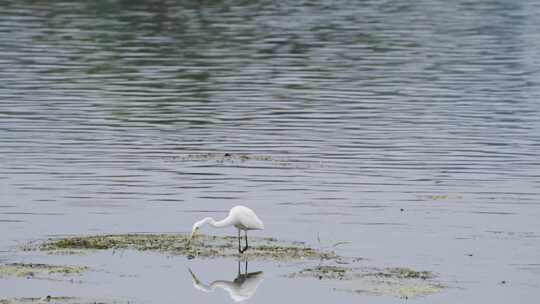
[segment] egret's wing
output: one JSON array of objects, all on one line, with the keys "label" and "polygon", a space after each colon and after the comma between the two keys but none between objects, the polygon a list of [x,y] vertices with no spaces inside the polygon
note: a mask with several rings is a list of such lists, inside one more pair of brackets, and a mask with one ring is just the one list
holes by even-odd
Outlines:
[{"label": "egret's wing", "polygon": [[248,208],[241,208],[243,209],[238,209],[238,213],[237,211],[234,216],[241,226],[245,227],[247,229],[263,229],[264,227],[263,223],[262,222],[253,211]]}]

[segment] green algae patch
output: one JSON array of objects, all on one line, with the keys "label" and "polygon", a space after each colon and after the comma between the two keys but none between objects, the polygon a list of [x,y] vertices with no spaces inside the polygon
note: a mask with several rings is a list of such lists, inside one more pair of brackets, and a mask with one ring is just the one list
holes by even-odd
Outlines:
[{"label": "green algae patch", "polygon": [[12,263],[10,264],[4,264],[0,265],[0,277],[13,277],[36,278],[46,279],[49,278],[68,276],[76,276],[80,275],[87,270],[87,267],[81,266],[50,265],[48,264],[19,263]]},{"label": "green algae patch", "polygon": [[417,271],[413,269],[409,268],[404,268],[396,267],[394,268],[387,268],[384,270],[373,275],[376,275],[374,276],[391,277],[405,279],[413,278],[418,279],[429,279],[434,277],[434,274],[428,271]]},{"label": "green algae patch", "polygon": [[36,297],[7,298],[0,298],[0,304],[21,304],[42,303],[71,304],[126,304],[131,302],[126,300],[122,301],[122,300],[99,299],[91,298],[86,299],[86,298],[69,297],[53,296],[48,295],[40,298]]},{"label": "green algae patch", "polygon": [[381,269],[365,267],[360,267],[352,265],[320,265],[318,266],[305,268],[299,271],[286,275],[289,278],[308,278],[327,281],[334,284],[333,290],[366,294],[381,296],[390,296],[404,298],[413,298],[437,293],[443,290],[445,286],[433,280],[436,276],[432,272],[426,271],[419,271],[409,268],[402,268],[398,267]]},{"label": "green algae patch", "polygon": [[183,234],[122,234],[120,235],[107,235],[79,236],[56,239],[51,239],[37,246],[37,249],[54,253],[59,251],[80,250],[102,250],[129,249],[143,251],[154,251],[168,254],[181,255],[191,258],[199,257],[204,258],[213,258],[242,257],[252,260],[276,260],[335,259],[339,258],[333,251],[319,250],[300,242],[286,242],[271,238],[249,238],[250,248],[241,255],[238,251],[238,241],[237,237],[200,235],[190,241],[190,236]]}]

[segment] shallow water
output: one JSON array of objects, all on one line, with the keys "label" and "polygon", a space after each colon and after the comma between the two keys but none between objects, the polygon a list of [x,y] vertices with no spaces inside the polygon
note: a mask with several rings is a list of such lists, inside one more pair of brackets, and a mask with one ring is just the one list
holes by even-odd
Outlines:
[{"label": "shallow water", "polygon": [[[517,299],[530,303],[540,295],[540,81],[540,22],[538,1],[482,1],[417,1],[409,4],[396,1],[227,1],[5,1],[0,4],[0,209],[0,262],[56,259],[60,263],[85,257],[29,257],[14,250],[15,246],[54,235],[135,232],[187,232],[195,220],[205,216],[223,217],[231,206],[240,203],[254,208],[264,222],[267,230],[253,234],[307,242],[324,248],[340,241],[351,242],[339,247],[340,254],[365,257],[371,266],[404,266],[433,271],[450,287],[442,293],[412,300],[416,302],[481,302],[504,303]],[[193,268],[204,280],[231,279],[236,275],[236,260],[190,260],[133,254],[121,256],[90,255],[88,263],[131,269],[138,276],[127,279],[96,273],[94,283],[79,284],[0,279],[0,296],[25,296],[29,289],[38,295],[49,292],[64,296],[104,295],[153,302],[192,301],[213,303],[229,297],[224,293],[203,294],[193,289],[187,267]],[[278,264],[253,264],[249,271],[264,271],[265,277],[252,301],[264,303],[283,300],[395,303],[396,298],[332,292],[331,288],[315,288],[312,281],[291,282],[280,277]],[[234,234],[233,228],[211,233]]]}]

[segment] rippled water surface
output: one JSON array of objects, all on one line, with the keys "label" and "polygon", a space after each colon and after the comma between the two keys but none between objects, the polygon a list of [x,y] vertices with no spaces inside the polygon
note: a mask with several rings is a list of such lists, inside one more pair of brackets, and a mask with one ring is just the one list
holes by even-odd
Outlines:
[{"label": "rippled water surface", "polygon": [[[540,294],[540,4],[536,1],[283,1],[204,0],[200,1],[7,1],[0,2],[0,239],[1,260],[17,261],[14,246],[52,235],[130,232],[188,232],[195,220],[205,216],[223,217],[231,206],[240,203],[254,208],[265,223],[266,230],[256,234],[326,244],[342,241],[351,242],[339,250],[345,254],[364,257],[376,265],[398,265],[433,270],[450,288],[440,294],[414,300],[418,302],[534,302]],[[225,294],[206,296],[193,290],[184,264],[196,263],[206,278],[234,277],[236,262],[167,260],[158,262],[172,267],[160,281],[168,282],[153,289],[147,279],[120,281],[115,287],[76,285],[77,294],[105,291],[105,295],[141,298],[152,302],[193,301],[213,303],[228,298]],[[289,294],[291,300],[358,302],[366,296],[328,292],[313,297],[306,282],[294,287],[277,278],[274,267],[265,264],[268,277],[251,302],[274,303]],[[43,295],[48,289],[25,280],[14,288],[0,288],[0,296],[26,296],[30,286]],[[398,301],[393,298],[369,297],[363,300],[388,303]],[[126,263],[139,264],[137,255],[126,258]],[[211,232],[235,234],[234,229]],[[134,286],[148,286],[133,293]]]}]

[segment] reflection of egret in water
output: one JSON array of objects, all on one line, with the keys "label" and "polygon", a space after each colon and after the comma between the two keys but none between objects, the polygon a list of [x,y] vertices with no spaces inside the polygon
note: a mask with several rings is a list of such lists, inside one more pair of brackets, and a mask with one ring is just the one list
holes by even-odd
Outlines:
[{"label": "reflection of egret in water", "polygon": [[240,302],[248,299],[252,297],[260,283],[263,281],[263,272],[261,271],[248,273],[247,271],[248,261],[245,262],[245,271],[243,275],[241,272],[241,263],[239,259],[238,264],[238,275],[233,281],[219,280],[214,281],[208,285],[202,283],[190,269],[189,269],[193,282],[193,286],[197,289],[208,293],[214,291],[215,288],[220,288],[227,291],[234,302]]}]

